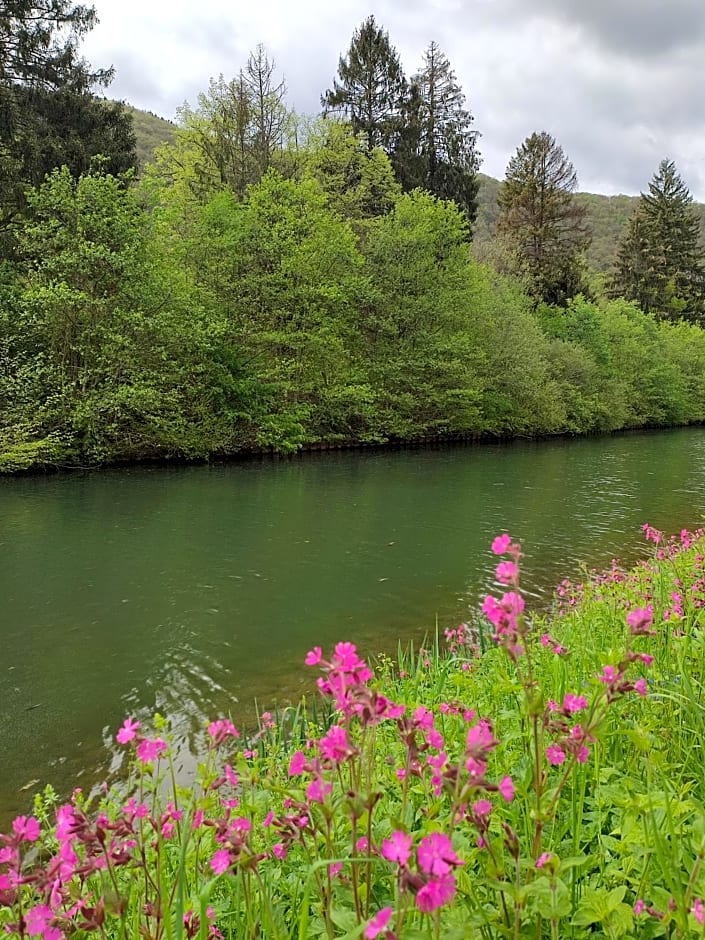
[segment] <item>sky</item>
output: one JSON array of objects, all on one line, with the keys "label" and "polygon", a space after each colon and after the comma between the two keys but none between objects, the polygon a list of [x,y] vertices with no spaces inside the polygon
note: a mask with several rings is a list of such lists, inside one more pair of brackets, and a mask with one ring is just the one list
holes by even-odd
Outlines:
[{"label": "sky", "polygon": [[575,166],[581,191],[635,194],[645,190],[661,159],[672,159],[696,200],[705,201],[705,0],[298,0],[199,0],[92,0],[100,22],[84,40],[80,51],[95,68],[113,65],[117,75],[107,94],[172,120],[184,100],[193,105],[212,77],[234,78],[255,46],[262,42],[286,83],[288,104],[302,114],[319,113],[321,93],[332,86],[340,55],[347,52],[354,31],[370,13],[387,31],[409,77],[419,68],[424,49],[434,39],[451,62],[481,136],[482,171],[501,179],[516,148],[534,131],[549,131]]}]

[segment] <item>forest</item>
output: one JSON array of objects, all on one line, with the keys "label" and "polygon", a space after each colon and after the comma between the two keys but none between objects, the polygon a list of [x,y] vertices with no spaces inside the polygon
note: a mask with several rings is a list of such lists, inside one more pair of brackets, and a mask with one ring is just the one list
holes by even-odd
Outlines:
[{"label": "forest", "polygon": [[0,297],[0,472],[145,460],[206,459],[255,452],[452,439],[576,434],[693,423],[705,420],[704,270],[699,215],[674,163],[664,158],[632,212],[625,212],[620,242],[611,258],[603,244],[595,255],[585,199],[576,195],[577,173],[557,140],[540,129],[519,145],[490,203],[480,201],[481,165],[474,119],[447,56],[431,41],[415,74],[407,79],[388,33],[370,16],[355,31],[317,116],[298,115],[287,105],[286,86],[264,46],[258,46],[233,78],[212,78],[194,105],[181,108],[177,125],[151,158],[148,142],[138,158],[133,109],[100,96],[112,78],[110,70],[95,71],[78,57],[79,37],[94,25],[94,12],[61,0],[17,0],[0,11]]}]

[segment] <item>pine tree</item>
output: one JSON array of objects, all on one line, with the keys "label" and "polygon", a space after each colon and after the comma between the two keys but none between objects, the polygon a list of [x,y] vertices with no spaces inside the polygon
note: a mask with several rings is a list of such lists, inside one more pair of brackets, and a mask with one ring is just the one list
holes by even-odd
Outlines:
[{"label": "pine tree", "polygon": [[650,312],[660,318],[677,318],[681,316],[700,321],[705,314],[705,253],[700,244],[700,223],[692,207],[692,196],[672,161],[662,160],[649,185],[649,193],[642,193],[639,205],[630,220],[618,250],[613,286],[614,293],[636,301],[645,312]]},{"label": "pine tree", "polygon": [[338,78],[334,79],[333,87],[320,96],[324,114],[332,112],[345,116],[350,122],[355,135],[363,132],[369,151],[379,145],[390,155],[401,127],[401,113],[408,86],[396,50],[391,44],[387,32],[377,25],[374,16],[369,16],[354,33],[347,56],[339,58]]},{"label": "pine tree", "polygon": [[466,107],[465,97],[447,58],[436,43],[432,41],[425,52],[422,70],[413,77],[405,111],[405,130],[400,137],[395,154],[395,169],[405,191],[421,186],[440,198],[455,200],[470,222],[474,220],[477,210],[479,156],[476,149],[478,132],[472,128],[473,117]]},{"label": "pine tree", "polygon": [[519,270],[527,276],[530,291],[536,302],[563,304],[582,289],[580,264],[581,254],[590,243],[590,235],[584,221],[585,209],[574,202],[573,195],[577,185],[577,178],[573,165],[551,135],[542,131],[528,137],[510,160],[498,197],[500,212],[497,231],[505,237],[516,258]]}]

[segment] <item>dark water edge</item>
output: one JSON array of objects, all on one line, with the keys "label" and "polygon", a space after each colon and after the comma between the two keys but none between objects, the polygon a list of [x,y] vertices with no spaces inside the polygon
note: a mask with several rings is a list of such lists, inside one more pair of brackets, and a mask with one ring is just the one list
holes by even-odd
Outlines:
[{"label": "dark water edge", "polygon": [[646,521],[669,532],[700,525],[705,508],[705,430],[691,428],[656,432],[633,431],[602,437],[334,451],[195,466],[139,467],[0,479],[0,697],[0,830],[13,814],[27,809],[31,779],[67,792],[76,784],[88,787],[117,765],[114,751],[105,749],[126,714],[167,713],[186,746],[181,759],[186,769],[208,719],[228,712],[241,725],[254,722],[255,709],[294,702],[315,678],[301,664],[308,648],[350,638],[368,655],[397,647],[468,618],[492,583],[491,538],[504,529],[521,539],[525,549],[524,586],[534,606],[547,604],[554,584],[585,566],[605,566],[617,555],[627,564],[647,553],[639,526]]},{"label": "dark water edge", "polygon": [[291,453],[283,453],[272,448],[240,450],[229,454],[215,454],[204,457],[166,456],[147,456],[139,458],[117,458],[103,463],[89,464],[47,464],[0,475],[0,479],[39,476],[66,473],[70,474],[86,472],[95,473],[114,470],[161,469],[212,466],[234,466],[254,461],[290,461],[328,453],[406,452],[420,449],[440,450],[462,446],[510,446],[516,443],[605,439],[634,434],[642,434],[705,427],[705,422],[696,420],[681,424],[665,425],[648,425],[616,429],[612,431],[602,431],[519,434],[509,432],[433,435],[407,440],[389,440],[381,442],[322,442],[309,444]]}]

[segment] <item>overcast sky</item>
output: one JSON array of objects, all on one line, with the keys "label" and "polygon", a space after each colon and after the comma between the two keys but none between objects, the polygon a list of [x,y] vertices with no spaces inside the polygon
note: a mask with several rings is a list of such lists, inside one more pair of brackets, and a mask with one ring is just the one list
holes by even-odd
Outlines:
[{"label": "overcast sky", "polygon": [[354,29],[371,13],[389,33],[408,75],[416,71],[429,40],[436,40],[454,67],[481,135],[482,171],[502,179],[509,158],[530,132],[545,130],[554,135],[574,164],[582,191],[635,194],[646,188],[661,158],[673,159],[695,198],[705,202],[705,0],[298,0],[199,0],[93,0],[100,22],[83,42],[82,51],[94,67],[116,66],[116,78],[108,94],[174,120],[176,108],[186,100],[193,104],[212,76],[234,77],[256,44],[262,41],[287,83],[289,104],[302,113],[318,113],[320,94],[332,84],[340,54],[347,52]]}]

